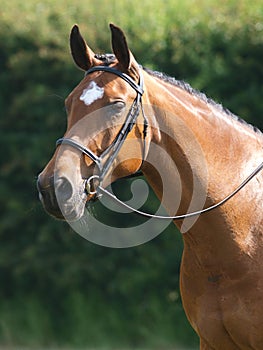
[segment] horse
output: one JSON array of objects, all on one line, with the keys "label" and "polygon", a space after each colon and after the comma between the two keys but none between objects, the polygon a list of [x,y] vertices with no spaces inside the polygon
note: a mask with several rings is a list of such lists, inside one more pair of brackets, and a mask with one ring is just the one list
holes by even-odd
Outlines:
[{"label": "horse", "polygon": [[[65,102],[68,115],[67,129],[63,138],[58,140],[54,155],[38,177],[37,184],[40,198],[47,212],[58,219],[68,218],[73,221],[81,218],[85,207],[101,196],[100,192],[113,182],[141,171],[161,201],[165,185],[157,170],[161,168],[169,185],[169,193],[164,204],[168,213],[174,218],[173,199],[179,195],[178,185],[180,181],[181,198],[178,206],[179,220],[174,221],[183,234],[184,247],[180,272],[180,288],[184,310],[190,323],[200,338],[200,350],[210,350],[263,349],[263,245],[262,184],[263,134],[222,107],[185,83],[142,67],[137,62],[129,48],[125,34],[119,27],[110,24],[113,54],[98,55],[88,46],[77,25],[73,27],[70,36],[71,53],[76,65],[87,73],[76,88],[70,93]],[[193,176],[199,185],[200,192],[205,193],[204,206],[212,209],[203,212],[188,225],[184,226],[183,219],[191,203],[194,184]],[[232,196],[228,196],[235,188],[239,188]],[[242,187],[238,186],[246,179]],[[217,205],[225,197],[225,201]]]}]

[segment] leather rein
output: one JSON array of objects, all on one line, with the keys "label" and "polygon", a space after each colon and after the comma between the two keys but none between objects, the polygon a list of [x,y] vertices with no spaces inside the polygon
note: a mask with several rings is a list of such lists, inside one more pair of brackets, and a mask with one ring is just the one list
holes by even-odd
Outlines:
[{"label": "leather rein", "polygon": [[[128,83],[137,93],[126,117],[124,124],[111,145],[99,156],[83,145],[73,139],[67,138],[59,138],[56,142],[56,147],[60,145],[68,145],[78,150],[83,154],[89,157],[96,165],[99,171],[99,175],[93,175],[85,180],[84,186],[85,190],[88,195],[106,195],[122,206],[142,216],[159,219],[170,220],[180,220],[196,216],[213,210],[221,206],[234,196],[263,169],[263,162],[231,193],[219,202],[209,207],[197,211],[184,214],[183,215],[167,216],[156,215],[144,212],[130,206],[116,197],[116,196],[101,186],[100,184],[107,174],[113,162],[130,132],[135,124],[141,109],[144,120],[144,128],[143,132],[144,142],[144,148],[142,162],[144,161],[145,155],[145,142],[148,124],[148,122],[143,110],[142,102],[143,90],[143,77],[140,70],[140,79],[138,84],[128,75],[111,67],[105,66],[94,66],[85,73],[85,76],[96,71],[105,71],[116,75]],[[92,186],[91,182],[97,182],[95,190],[91,190]],[[136,173],[127,177],[137,176],[137,173]]]}]

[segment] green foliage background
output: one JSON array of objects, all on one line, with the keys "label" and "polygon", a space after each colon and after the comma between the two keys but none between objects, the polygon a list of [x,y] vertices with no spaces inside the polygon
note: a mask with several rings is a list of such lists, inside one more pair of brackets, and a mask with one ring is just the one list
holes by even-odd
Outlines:
[{"label": "green foliage background", "polygon": [[83,76],[72,63],[68,47],[68,35],[73,24],[78,23],[90,46],[97,52],[110,52],[110,36],[107,23],[112,22],[122,27],[127,35],[130,47],[141,64],[187,81],[253,124],[263,128],[263,64],[263,1],[206,0],[130,1],[68,1],[0,0],[0,142],[1,153],[0,166],[0,243],[0,345],[47,346],[55,345],[68,346],[128,347],[171,348],[179,343],[197,347],[197,338],[186,321],[181,304],[179,290],[179,271],[183,240],[172,225],[163,234],[149,243],[132,249],[116,250],[93,245],[77,235],[65,224],[48,217],[39,203],[35,187],[36,176],[50,158],[54,149],[55,140],[63,134],[66,124],[63,100]]}]

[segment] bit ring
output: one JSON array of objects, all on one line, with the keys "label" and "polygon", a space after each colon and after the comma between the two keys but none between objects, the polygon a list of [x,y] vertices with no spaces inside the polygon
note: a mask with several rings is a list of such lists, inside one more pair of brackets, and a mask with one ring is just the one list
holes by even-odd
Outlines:
[{"label": "bit ring", "polygon": [[84,185],[86,193],[89,195],[94,195],[98,192],[95,190],[91,191],[91,181],[95,180],[94,179],[98,180],[98,183],[100,178],[98,175],[93,175],[89,177],[90,178],[85,179],[85,185]]}]

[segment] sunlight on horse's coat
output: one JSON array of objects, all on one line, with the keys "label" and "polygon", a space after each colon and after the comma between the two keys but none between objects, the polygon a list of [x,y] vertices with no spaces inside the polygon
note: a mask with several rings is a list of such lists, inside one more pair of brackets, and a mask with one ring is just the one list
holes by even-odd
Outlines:
[{"label": "sunlight on horse's coat", "polygon": [[80,100],[84,102],[87,106],[91,104],[97,100],[102,98],[104,94],[104,88],[99,87],[96,83],[92,81],[87,88],[83,90],[83,92],[80,97]]},{"label": "sunlight on horse's coat", "polygon": [[[68,100],[68,128],[62,140],[72,141],[56,143],[59,147],[50,161],[38,178],[38,187],[44,207],[52,215],[58,218],[68,217],[75,222],[82,218],[86,205],[92,204],[87,192],[86,179],[98,178],[96,171],[97,159],[104,152],[110,161],[110,174],[100,186],[106,186],[117,179],[134,174],[140,169],[169,214],[173,215],[177,209],[174,199],[179,200],[178,214],[186,213],[188,209],[199,209],[200,198],[204,198],[206,206],[212,206],[214,211],[205,212],[186,229],[182,222],[175,221],[183,233],[184,247],[180,273],[180,287],[183,304],[187,317],[200,338],[200,350],[262,350],[263,338],[263,220],[262,211],[263,195],[262,191],[263,177],[262,169],[263,151],[263,134],[255,128],[250,126],[203,94],[195,91],[187,84],[159,73],[144,69],[136,62],[128,47],[125,36],[121,29],[111,24],[112,46],[115,59],[109,61],[101,60],[104,56],[94,54],[82,37],[76,24],[72,29],[70,37],[71,52],[76,65],[86,72],[86,77],[71,94]],[[97,112],[103,107],[109,107],[110,123],[115,118],[122,126],[123,120],[117,116],[126,109],[122,105],[130,105],[136,96],[134,89],[141,94],[143,107],[136,117],[125,122],[130,124],[126,134],[120,133],[120,125],[109,125],[107,114]],[[89,232],[104,246],[105,240],[98,230],[93,229],[90,221],[80,221],[80,226],[89,225]],[[111,151],[118,136],[125,136],[116,154],[111,159]],[[213,206],[233,191],[236,195],[222,205]],[[234,191],[251,173],[253,180],[246,183],[238,193]],[[87,127],[84,117],[96,111],[98,118],[89,118]],[[122,229],[121,244],[126,243],[127,229]],[[109,231],[103,230],[112,243],[116,238],[116,232],[109,236]],[[103,71],[95,80],[91,74],[95,70]],[[142,90],[138,84],[144,81]],[[75,145],[76,140],[80,143],[80,148]],[[198,200],[193,202],[195,192]],[[96,106],[86,107],[96,102]],[[147,144],[147,152],[142,151]],[[88,157],[94,160],[87,162]],[[145,129],[145,115],[147,123]]]}]

